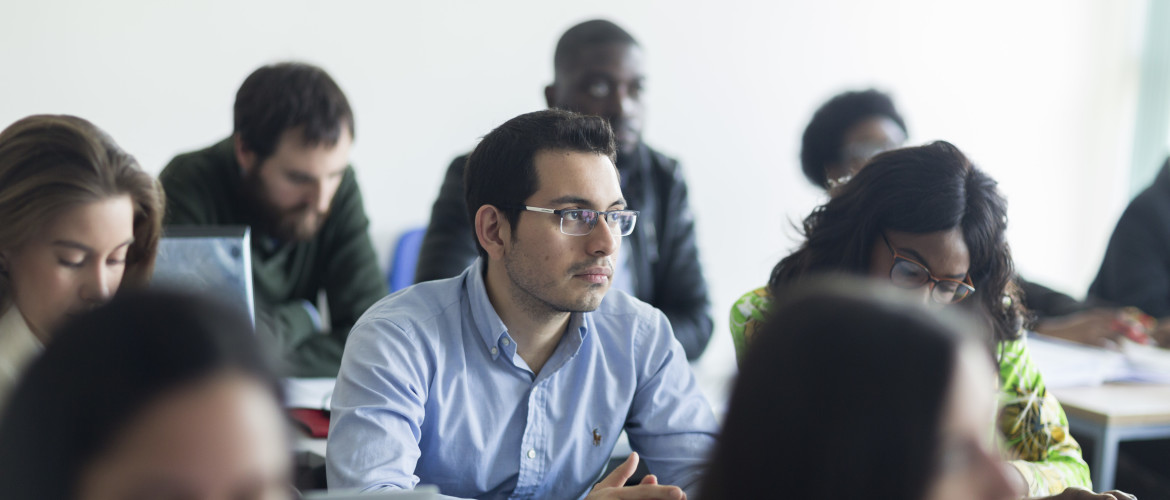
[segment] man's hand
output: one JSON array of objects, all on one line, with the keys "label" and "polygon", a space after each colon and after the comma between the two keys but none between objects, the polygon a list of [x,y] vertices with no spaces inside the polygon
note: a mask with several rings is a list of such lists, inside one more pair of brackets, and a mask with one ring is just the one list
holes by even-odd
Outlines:
[{"label": "man's hand", "polygon": [[625,462],[614,470],[600,482],[596,484],[585,500],[617,499],[622,500],[686,500],[686,494],[676,486],[659,485],[654,475],[648,475],[636,486],[627,487],[623,486],[636,470],[639,460],[637,453],[632,452]]},{"label": "man's hand", "polygon": [[1114,490],[1102,493],[1095,493],[1089,490],[1077,487],[1071,487],[1059,494],[1045,497],[1037,497],[1032,500],[1136,500],[1136,497],[1120,491]]}]

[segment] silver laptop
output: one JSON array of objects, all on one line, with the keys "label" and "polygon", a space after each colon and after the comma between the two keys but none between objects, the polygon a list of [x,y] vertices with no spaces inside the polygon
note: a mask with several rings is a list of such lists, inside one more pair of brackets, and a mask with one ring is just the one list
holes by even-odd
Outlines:
[{"label": "silver laptop", "polygon": [[255,322],[250,235],[250,228],[246,226],[167,226],[161,238],[151,285],[210,295],[237,306]]}]

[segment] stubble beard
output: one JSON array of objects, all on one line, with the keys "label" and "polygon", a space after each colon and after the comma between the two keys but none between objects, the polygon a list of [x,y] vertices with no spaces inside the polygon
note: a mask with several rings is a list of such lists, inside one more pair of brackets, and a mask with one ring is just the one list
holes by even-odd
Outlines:
[{"label": "stubble beard", "polygon": [[[592,312],[598,308],[608,289],[608,284],[591,284],[588,290],[600,290],[600,294],[586,293],[578,300],[571,302],[558,300],[553,297],[557,290],[557,283],[537,281],[539,274],[531,271],[526,264],[535,261],[523,251],[517,252],[514,245],[513,250],[506,255],[503,262],[507,276],[512,285],[510,288],[513,301],[527,313],[536,317],[549,317],[564,313],[577,313]],[[569,273],[572,274],[574,270],[588,268],[595,263],[584,263],[571,266]]]}]

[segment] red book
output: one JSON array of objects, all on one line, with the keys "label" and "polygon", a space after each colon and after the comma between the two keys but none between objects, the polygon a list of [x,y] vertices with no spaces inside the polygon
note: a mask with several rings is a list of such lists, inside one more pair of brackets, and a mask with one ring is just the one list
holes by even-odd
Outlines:
[{"label": "red book", "polygon": [[328,434],[330,415],[328,411],[316,409],[311,409],[297,408],[288,410],[289,414],[298,425],[307,432],[310,437],[317,438],[326,438]]}]

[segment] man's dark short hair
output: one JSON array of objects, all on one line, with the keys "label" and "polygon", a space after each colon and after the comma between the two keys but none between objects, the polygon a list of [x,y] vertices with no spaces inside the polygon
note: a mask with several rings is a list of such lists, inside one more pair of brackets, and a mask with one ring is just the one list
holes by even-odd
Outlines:
[{"label": "man's dark short hair", "polygon": [[[608,121],[603,118],[555,109],[550,109],[520,115],[509,120],[493,130],[482,139],[468,158],[464,178],[464,190],[469,219],[474,230],[475,214],[482,205],[492,205],[503,211],[509,224],[515,227],[520,213],[519,207],[539,188],[534,159],[538,152],[551,150],[590,153],[607,156],[612,162],[616,162],[616,148],[614,135]],[[476,237],[476,245],[480,255],[487,255]]]},{"label": "man's dark short hair", "polygon": [[234,133],[238,134],[246,149],[256,154],[260,163],[273,153],[283,133],[288,129],[303,127],[303,144],[310,147],[321,145],[332,147],[339,141],[343,127],[347,128],[352,137],[355,132],[353,114],[345,95],[331,77],[322,69],[310,64],[287,62],[261,67],[248,76],[237,92],[234,108]]},{"label": "man's dark short hair", "polygon": [[559,74],[570,67],[581,50],[587,47],[612,43],[623,43],[633,45],[639,45],[633,36],[616,24],[606,20],[595,19],[577,24],[569,29],[562,35],[557,44],[554,55],[554,71]]},{"label": "man's dark short hair", "polygon": [[906,133],[906,126],[901,116],[897,111],[891,98],[880,91],[871,89],[863,91],[850,91],[835,96],[819,108],[804,131],[800,156],[802,169],[807,179],[815,185],[828,189],[828,184],[825,169],[828,164],[841,161],[844,137],[849,128],[864,120],[875,117],[887,117],[893,121]]}]

